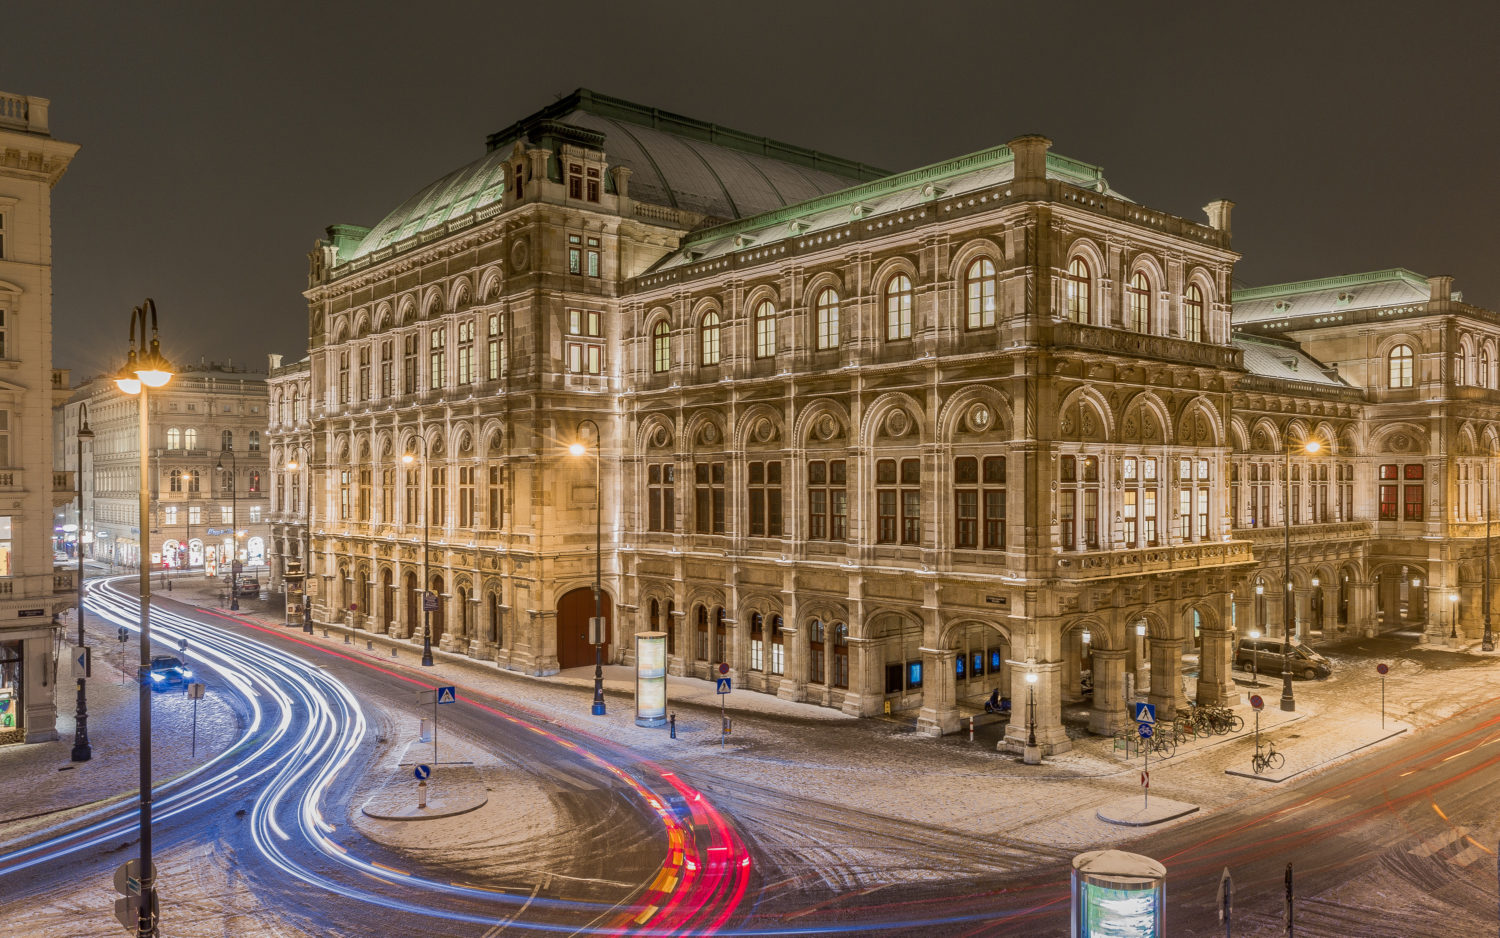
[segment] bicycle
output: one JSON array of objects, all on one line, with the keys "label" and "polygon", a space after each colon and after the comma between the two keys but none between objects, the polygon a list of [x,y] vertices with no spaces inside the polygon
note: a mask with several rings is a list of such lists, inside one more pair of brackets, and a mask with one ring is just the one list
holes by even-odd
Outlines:
[{"label": "bicycle", "polygon": [[1275,750],[1273,743],[1268,743],[1266,752],[1262,753],[1259,746],[1252,757],[1252,769],[1255,774],[1260,775],[1264,769],[1279,770],[1284,764],[1284,756]]},{"label": "bicycle", "polygon": [[1149,741],[1150,749],[1153,753],[1160,753],[1162,758],[1169,758],[1175,754],[1176,743],[1164,734],[1154,735]]}]

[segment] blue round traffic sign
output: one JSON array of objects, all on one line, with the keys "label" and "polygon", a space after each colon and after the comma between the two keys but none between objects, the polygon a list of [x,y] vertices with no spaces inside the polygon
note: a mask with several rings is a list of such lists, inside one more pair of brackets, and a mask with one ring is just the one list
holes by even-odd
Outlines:
[{"label": "blue round traffic sign", "polygon": [[1139,725],[1139,733],[1142,738],[1151,738],[1153,734],[1153,727],[1149,724],[1143,724],[1145,723]]},{"label": "blue round traffic sign", "polygon": [[414,770],[414,776],[419,780],[425,780],[431,776],[432,772],[431,767],[425,764],[418,764]]}]

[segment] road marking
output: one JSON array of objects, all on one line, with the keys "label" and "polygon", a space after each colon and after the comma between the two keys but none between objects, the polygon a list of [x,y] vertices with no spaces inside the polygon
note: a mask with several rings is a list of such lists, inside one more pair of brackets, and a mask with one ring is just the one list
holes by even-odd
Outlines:
[{"label": "road marking", "polygon": [[498,921],[496,925],[483,934],[482,938],[495,938],[503,933],[508,924],[515,922],[531,903],[542,887],[542,883],[538,882],[534,887],[524,903],[509,918]]},{"label": "road marking", "polygon": [[1472,746],[1471,748],[1461,751],[1443,759],[1442,762],[1446,762],[1467,754],[1472,751]]},{"label": "road marking", "polygon": [[1434,836],[1425,841],[1417,847],[1408,851],[1411,855],[1419,857],[1429,857],[1437,853],[1463,838],[1467,835],[1467,830],[1461,826]]},{"label": "road marking", "polygon": [[1484,848],[1472,843],[1451,858],[1451,862],[1465,867],[1482,858],[1488,851]]}]

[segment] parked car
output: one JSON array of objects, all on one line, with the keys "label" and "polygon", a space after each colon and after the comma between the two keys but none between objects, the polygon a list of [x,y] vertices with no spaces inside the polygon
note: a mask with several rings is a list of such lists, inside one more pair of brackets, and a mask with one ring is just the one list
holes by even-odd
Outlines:
[{"label": "parked car", "polygon": [[260,584],[258,578],[248,577],[241,577],[238,588],[238,592],[240,596],[257,596],[260,591]]},{"label": "parked car", "polygon": [[157,690],[184,686],[192,680],[193,672],[183,661],[175,656],[165,655],[153,657],[149,671],[152,688]]},{"label": "parked car", "polygon": [[1286,642],[1280,639],[1261,639],[1240,640],[1235,656],[1235,666],[1243,670],[1251,670],[1252,661],[1256,671],[1261,674],[1280,675],[1285,662],[1292,674],[1308,679],[1325,678],[1331,675],[1331,661],[1295,639],[1291,641],[1289,655]]}]

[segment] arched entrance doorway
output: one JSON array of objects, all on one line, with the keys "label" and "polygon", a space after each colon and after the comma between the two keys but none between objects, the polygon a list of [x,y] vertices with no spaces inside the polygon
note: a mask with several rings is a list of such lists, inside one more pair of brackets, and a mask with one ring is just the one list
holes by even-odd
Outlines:
[{"label": "arched entrance doorway", "polygon": [[[562,669],[585,666],[593,663],[595,659],[594,647],[589,643],[589,620],[594,614],[594,601],[592,587],[586,587],[570,591],[558,599],[556,621],[556,639],[558,667]],[[601,591],[601,604],[605,625],[605,646],[612,644],[613,602],[607,591]]]},{"label": "arched entrance doorway", "polygon": [[430,630],[430,643],[434,646],[438,645],[445,631],[446,600],[444,594],[444,583],[441,575],[433,575],[428,588],[437,596],[437,608],[428,614],[427,626]]}]

